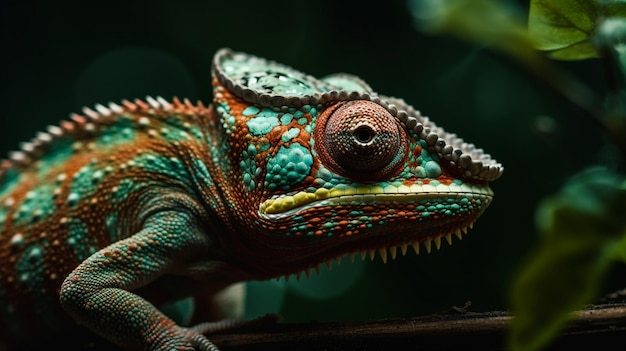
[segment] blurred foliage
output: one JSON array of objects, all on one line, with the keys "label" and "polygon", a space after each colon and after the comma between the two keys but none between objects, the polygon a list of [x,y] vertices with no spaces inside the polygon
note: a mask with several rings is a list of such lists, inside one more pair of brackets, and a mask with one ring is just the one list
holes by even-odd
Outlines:
[{"label": "blurred foliage", "polygon": [[416,26],[422,31],[430,33],[440,33],[452,35],[469,41],[474,42],[504,53],[515,59],[530,65],[537,65],[541,60],[541,56],[537,54],[532,40],[526,29],[519,20],[520,15],[511,4],[499,1],[480,0],[476,1],[454,0],[409,0],[408,5],[416,21]]},{"label": "blurred foliage", "polygon": [[[625,262],[626,252],[626,178],[615,171],[592,167],[572,177],[558,194],[549,197],[537,208],[537,228],[542,235],[537,246],[520,270],[511,287],[511,307],[516,316],[512,325],[509,341],[512,350],[538,350],[554,339],[569,318],[571,312],[597,299],[605,284],[606,277],[616,258]],[[535,50],[547,51],[550,58],[564,60],[578,60],[600,57],[608,57],[604,65],[616,65],[625,73],[624,54],[626,47],[626,1],[569,0],[531,0],[527,31],[517,12],[502,2],[449,0],[445,1],[409,1],[417,13],[416,20],[423,30],[448,34],[485,45],[508,56],[536,75],[549,86],[589,113],[589,118],[603,127],[609,138],[608,143],[621,147],[622,157],[626,155],[624,123],[610,123],[626,119],[625,104],[609,98],[613,95],[624,98],[624,85],[617,85],[617,72],[608,71],[609,90],[604,109],[598,98],[574,76],[565,73],[539,55]]]},{"label": "blurred foliage", "polygon": [[531,254],[512,287],[512,309],[515,313],[510,338],[512,350],[537,350],[552,340],[567,321],[571,312],[597,299],[612,264],[621,257],[624,263],[626,232],[626,177],[605,169],[591,168],[572,177],[559,193],[546,199],[537,209],[537,226],[542,237],[538,246]]}]

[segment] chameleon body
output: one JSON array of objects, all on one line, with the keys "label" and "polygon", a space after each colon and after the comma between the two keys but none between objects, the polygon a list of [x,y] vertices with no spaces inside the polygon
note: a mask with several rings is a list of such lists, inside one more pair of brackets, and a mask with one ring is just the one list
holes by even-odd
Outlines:
[{"label": "chameleon body", "polygon": [[[233,283],[309,272],[320,264],[343,255],[378,252],[384,261],[411,246],[418,252],[420,244],[427,249],[467,230],[491,202],[493,194],[487,183],[499,177],[504,169],[486,153],[439,127],[402,100],[378,95],[361,78],[339,73],[319,80],[282,64],[223,48],[215,55],[212,67],[213,101],[210,105],[158,98],[88,108],[40,134],[0,164],[0,349],[31,349],[39,342],[70,344],[87,330],[127,350],[217,350],[204,334],[224,327],[220,324],[180,325],[160,310],[168,302],[194,321],[217,316],[212,297]],[[185,303],[194,297],[195,305]]]}]

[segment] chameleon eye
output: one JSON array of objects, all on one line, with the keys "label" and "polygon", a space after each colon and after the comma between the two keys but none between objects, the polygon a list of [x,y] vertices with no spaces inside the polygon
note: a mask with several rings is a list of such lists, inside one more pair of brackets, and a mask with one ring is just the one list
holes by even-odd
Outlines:
[{"label": "chameleon eye", "polygon": [[320,120],[315,129],[314,135],[316,148],[323,164],[330,169],[345,176],[366,180],[375,180],[386,179],[398,173],[407,154],[407,146],[405,133],[394,117],[383,107],[373,102],[360,100],[341,103],[329,108],[320,115]]}]

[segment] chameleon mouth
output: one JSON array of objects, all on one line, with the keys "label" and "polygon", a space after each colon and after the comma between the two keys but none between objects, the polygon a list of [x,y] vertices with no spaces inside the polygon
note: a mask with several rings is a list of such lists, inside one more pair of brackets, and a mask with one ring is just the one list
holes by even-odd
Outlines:
[{"label": "chameleon mouth", "polygon": [[260,215],[269,219],[278,219],[293,215],[301,210],[315,206],[351,205],[356,206],[364,206],[381,203],[411,203],[418,204],[426,200],[445,197],[447,199],[458,199],[462,201],[476,197],[490,202],[493,192],[488,185],[480,185],[465,183],[452,183],[445,185],[434,180],[426,184],[418,184],[394,186],[390,185],[384,187],[380,185],[363,185],[356,187],[345,186],[329,189],[321,188],[311,192],[302,191],[289,195],[280,195],[264,201],[259,208]]},{"label": "chameleon mouth", "polygon": [[[363,260],[368,257],[372,260],[378,255],[383,262],[406,254],[409,248],[419,254],[421,248],[429,254],[433,248],[439,249],[443,240],[451,245],[455,235],[460,241],[492,200],[494,194],[488,185],[475,184],[453,181],[448,184],[442,184],[435,180],[422,180],[411,185],[365,184],[354,187],[347,186],[276,196],[263,202],[259,209],[259,216],[278,228],[286,227],[285,237],[320,238],[339,237],[343,239],[329,244],[327,240],[322,240],[318,250],[307,255],[306,262],[298,261],[299,254],[295,255],[296,262],[280,276],[294,274],[298,277],[303,273],[307,276],[324,264],[329,265],[345,256],[353,260],[360,255]],[[391,237],[386,235],[392,228],[395,234]],[[359,236],[358,242],[350,238]]]}]

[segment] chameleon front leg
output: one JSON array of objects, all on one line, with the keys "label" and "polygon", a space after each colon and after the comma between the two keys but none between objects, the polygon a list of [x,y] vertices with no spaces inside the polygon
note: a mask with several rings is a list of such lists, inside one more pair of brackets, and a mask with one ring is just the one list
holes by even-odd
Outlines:
[{"label": "chameleon front leg", "polygon": [[209,240],[202,233],[192,215],[182,212],[169,211],[153,214],[140,232],[126,239],[116,242],[92,255],[78,266],[63,282],[60,292],[60,300],[64,309],[79,322],[110,341],[129,350],[153,350],[157,351],[190,350],[214,351],[218,348],[198,331],[180,326],[160,312],[155,306],[130,291],[148,284],[164,274],[173,272],[194,258],[203,254],[208,255]]}]

